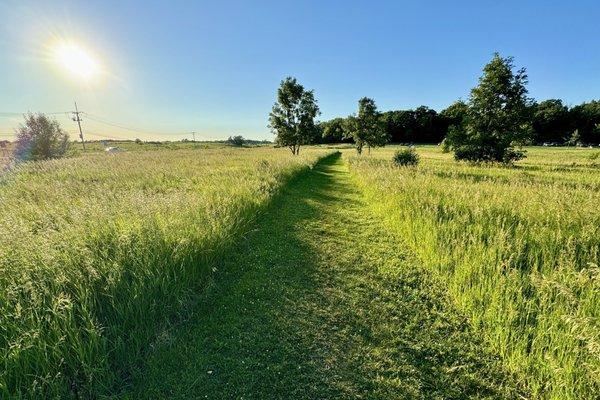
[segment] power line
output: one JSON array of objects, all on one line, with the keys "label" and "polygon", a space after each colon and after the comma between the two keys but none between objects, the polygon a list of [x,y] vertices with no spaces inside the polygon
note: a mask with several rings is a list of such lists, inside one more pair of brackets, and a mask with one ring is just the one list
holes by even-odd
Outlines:
[{"label": "power line", "polygon": [[[165,132],[149,131],[135,127],[129,126],[116,122],[107,119],[90,113],[78,110],[76,105],[76,111],[65,111],[41,113],[47,115],[62,115],[69,116],[74,121],[78,123],[79,135],[85,150],[85,144],[81,127],[81,115],[85,115],[90,120],[109,126],[142,134],[157,136],[185,136],[191,134],[193,137],[193,141],[195,141],[196,131],[174,132]],[[0,112],[0,117],[10,117],[26,115],[28,112],[24,113],[14,112]],[[10,135],[2,135],[6,137]],[[108,137],[108,135],[102,135]],[[123,140],[127,140],[124,137]]]},{"label": "power line", "polygon": [[[0,112],[0,117],[6,117],[21,116],[26,115],[31,112],[27,111],[29,112]],[[69,114],[69,111],[62,111],[58,112],[40,112],[39,113],[47,115]],[[38,112],[34,112],[32,113],[37,114]]]},{"label": "power line", "polygon": [[83,112],[88,118],[96,122],[97,122],[114,127],[140,133],[154,135],[175,135],[179,136],[183,135],[187,135],[189,133],[183,132],[156,132],[148,131],[123,125],[115,122],[112,122],[104,118],[96,116],[87,112]]},{"label": "power line", "polygon": [[122,137],[117,137],[110,135],[103,134],[92,132],[91,133],[88,129],[86,132],[87,135],[95,136],[96,137],[109,139],[116,140],[129,140],[133,139],[129,137],[128,138]]}]

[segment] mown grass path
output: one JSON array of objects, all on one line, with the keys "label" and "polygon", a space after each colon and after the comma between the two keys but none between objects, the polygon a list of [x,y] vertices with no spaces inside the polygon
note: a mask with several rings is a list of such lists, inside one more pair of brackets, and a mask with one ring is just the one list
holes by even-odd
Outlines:
[{"label": "mown grass path", "polygon": [[257,227],[219,266],[215,282],[184,321],[163,334],[151,353],[147,365],[134,375],[134,388],[129,398],[212,399],[388,399],[517,398],[516,391],[500,370],[498,361],[483,352],[462,318],[449,308],[442,290],[417,267],[398,240],[387,233],[371,213],[340,156],[325,160],[290,184],[262,217]]}]

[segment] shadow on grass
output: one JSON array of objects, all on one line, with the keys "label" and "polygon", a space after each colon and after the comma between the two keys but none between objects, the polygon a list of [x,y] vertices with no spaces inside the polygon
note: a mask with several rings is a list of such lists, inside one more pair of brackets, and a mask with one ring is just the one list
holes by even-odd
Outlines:
[{"label": "shadow on grass", "polygon": [[162,334],[152,350],[147,365],[134,374],[135,390],[127,398],[293,399],[396,398],[508,398],[513,392],[493,359],[482,354],[461,317],[444,309],[444,298],[422,272],[406,266],[407,260],[394,239],[379,230],[337,155],[326,159],[288,184],[263,215],[255,230],[220,262],[213,284],[183,321]]}]

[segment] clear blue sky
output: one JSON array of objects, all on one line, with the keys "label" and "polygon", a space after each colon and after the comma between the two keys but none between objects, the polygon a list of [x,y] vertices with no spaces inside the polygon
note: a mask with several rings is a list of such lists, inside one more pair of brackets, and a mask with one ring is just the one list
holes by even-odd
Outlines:
[{"label": "clear blue sky", "polygon": [[[527,67],[530,78],[530,94],[537,99],[560,98],[571,104],[600,98],[600,4],[599,0],[551,1],[326,1],[114,1],[110,0],[62,1],[3,0],[0,7],[0,113],[32,111],[57,112],[71,110],[74,98],[83,110],[113,122],[151,132],[198,132],[197,138],[224,138],[233,133],[255,138],[273,138],[266,125],[279,81],[289,74],[298,78],[307,88],[314,89],[322,111],[321,119],[347,115],[355,110],[358,97],[373,97],[381,110],[410,108],[425,104],[439,111],[458,98],[466,98],[493,52],[514,56],[517,65]],[[77,41],[95,54],[106,74],[94,84],[84,84],[46,60],[45,49],[50,39],[58,37]],[[97,134],[147,139],[170,137],[138,133],[100,124],[87,119],[83,127]],[[11,133],[21,118],[0,114],[0,134]],[[72,132],[76,126],[64,116],[57,117]]]}]

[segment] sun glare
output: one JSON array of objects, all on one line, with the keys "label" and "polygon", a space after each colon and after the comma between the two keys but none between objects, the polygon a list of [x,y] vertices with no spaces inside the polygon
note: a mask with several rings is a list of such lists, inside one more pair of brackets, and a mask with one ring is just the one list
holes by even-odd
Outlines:
[{"label": "sun glare", "polygon": [[56,45],[53,50],[55,60],[72,74],[84,80],[88,81],[100,73],[100,66],[94,57],[84,48],[74,43],[68,42],[63,42]]}]

